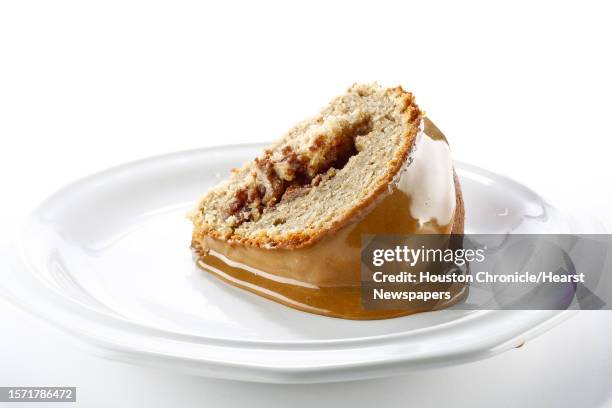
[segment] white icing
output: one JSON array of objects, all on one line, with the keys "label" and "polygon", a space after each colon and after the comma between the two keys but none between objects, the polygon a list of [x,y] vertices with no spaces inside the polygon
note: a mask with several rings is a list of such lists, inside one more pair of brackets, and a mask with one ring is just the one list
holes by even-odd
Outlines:
[{"label": "white icing", "polygon": [[397,186],[411,197],[411,215],[422,224],[436,220],[439,226],[451,224],[456,206],[455,188],[453,176],[453,165],[449,147],[445,140],[435,140],[423,133],[419,132],[411,158],[408,171],[402,173]]}]

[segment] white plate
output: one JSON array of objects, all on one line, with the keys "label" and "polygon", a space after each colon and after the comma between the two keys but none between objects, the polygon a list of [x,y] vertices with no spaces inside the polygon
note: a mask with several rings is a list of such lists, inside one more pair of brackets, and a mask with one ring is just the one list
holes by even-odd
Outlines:
[{"label": "white plate", "polygon": [[[9,262],[2,279],[5,294],[17,304],[113,357],[134,362],[176,368],[213,377],[272,382],[327,382],[392,375],[416,368],[444,365],[484,358],[519,345],[568,316],[568,312],[544,311],[474,311],[446,310],[381,321],[348,321],[299,312],[228,285],[195,267],[189,247],[191,226],[184,213],[205,190],[235,166],[254,157],[262,146],[246,145],[181,152],[127,164],[84,179],[56,193],[33,212],[12,255],[3,257]],[[457,163],[466,205],[466,232],[481,233],[571,232],[563,218],[534,192],[508,179],[469,165]]]}]

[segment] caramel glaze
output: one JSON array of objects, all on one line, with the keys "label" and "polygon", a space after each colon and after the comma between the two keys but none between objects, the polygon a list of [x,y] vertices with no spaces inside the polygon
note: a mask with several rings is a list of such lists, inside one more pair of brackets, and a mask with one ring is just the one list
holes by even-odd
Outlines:
[{"label": "caramel glaze", "polygon": [[456,202],[452,163],[447,142],[442,134],[428,118],[424,119],[424,131],[420,133],[408,166],[410,170],[402,173],[394,186],[372,206],[353,221],[336,232],[328,235],[309,247],[298,249],[264,249],[234,245],[205,236],[201,242],[194,242],[200,267],[231,284],[282,304],[304,311],[323,315],[348,319],[383,319],[448,307],[465,297],[467,289],[462,286],[453,289],[451,299],[435,306],[414,304],[409,309],[395,310],[365,310],[361,303],[360,258],[361,238],[362,234],[450,234],[453,230]]}]

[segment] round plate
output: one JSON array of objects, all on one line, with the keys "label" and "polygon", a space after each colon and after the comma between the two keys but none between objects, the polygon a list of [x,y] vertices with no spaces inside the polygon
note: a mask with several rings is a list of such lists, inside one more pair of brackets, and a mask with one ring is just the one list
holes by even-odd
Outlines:
[{"label": "round plate", "polygon": [[[30,216],[19,242],[4,258],[8,263],[2,282],[5,295],[15,303],[113,357],[135,362],[180,369],[213,377],[272,382],[328,382],[391,375],[417,368],[449,364],[484,358],[516,346],[568,316],[568,312],[546,311],[477,311],[445,310],[380,321],[353,321],[324,317],[294,310],[223,283],[195,266],[189,249],[191,225],[184,215],[206,189],[228,174],[229,169],[255,157],[262,145],[242,145],[176,153],[127,164],[78,181],[43,202]],[[456,163],[465,198],[467,233],[570,233],[568,223],[534,192],[508,179],[470,165]]]}]

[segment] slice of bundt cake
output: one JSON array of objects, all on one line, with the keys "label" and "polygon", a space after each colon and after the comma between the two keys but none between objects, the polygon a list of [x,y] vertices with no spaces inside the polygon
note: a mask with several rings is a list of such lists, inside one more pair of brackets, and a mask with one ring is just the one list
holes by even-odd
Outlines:
[{"label": "slice of bundt cake", "polygon": [[233,171],[229,179],[210,189],[198,203],[190,215],[194,225],[192,245],[198,257],[198,265],[229,283],[297,309],[330,316],[354,319],[374,319],[394,317],[449,306],[466,294],[465,287],[456,288],[448,302],[434,304],[418,304],[411,308],[375,310],[364,308],[360,289],[362,285],[360,271],[361,237],[370,234],[462,234],[464,213],[460,187],[454,171],[448,143],[440,131],[420,112],[412,94],[399,87],[388,89],[375,85],[353,85],[344,95],[336,98],[314,118],[301,122],[252,161]]}]

